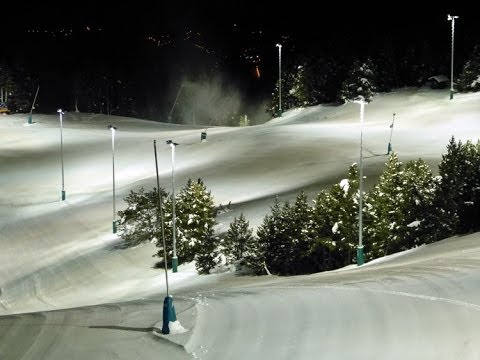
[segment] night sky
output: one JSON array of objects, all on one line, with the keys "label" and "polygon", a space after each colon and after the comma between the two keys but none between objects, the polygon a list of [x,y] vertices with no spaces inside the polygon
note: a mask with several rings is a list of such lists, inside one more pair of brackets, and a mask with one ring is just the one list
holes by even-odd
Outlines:
[{"label": "night sky", "polygon": [[[420,2],[385,2],[383,6],[363,2],[356,5],[346,2],[334,5],[300,0],[277,6],[258,1],[193,2],[139,1],[106,5],[98,2],[66,2],[59,4],[44,2],[2,3],[2,10],[8,15],[1,27],[5,37],[0,54],[0,61],[23,69],[34,75],[42,87],[42,110],[49,111],[61,104],[67,108],[73,106],[68,90],[76,73],[106,74],[131,85],[139,99],[139,107],[147,107],[151,98],[159,98],[159,113],[166,113],[181,82],[188,79],[220,75],[230,84],[237,86],[243,97],[248,100],[267,98],[272,91],[278,74],[278,49],[274,46],[278,42],[282,43],[285,63],[299,54],[320,57],[330,56],[339,61],[378,54],[388,41],[399,55],[411,47],[428,45],[432,56],[449,65],[451,40],[451,24],[447,19],[447,14],[458,15],[455,33],[457,63],[464,61],[480,38],[480,30],[473,6],[436,3],[419,7]],[[254,66],[258,64],[262,75],[260,79],[253,77]]]}]

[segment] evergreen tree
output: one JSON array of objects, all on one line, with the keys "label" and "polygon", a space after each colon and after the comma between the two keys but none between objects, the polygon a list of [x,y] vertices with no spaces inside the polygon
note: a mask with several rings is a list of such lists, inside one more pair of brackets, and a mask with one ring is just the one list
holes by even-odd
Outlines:
[{"label": "evergreen tree", "polygon": [[309,253],[311,239],[310,237],[312,220],[312,213],[310,208],[307,204],[307,198],[303,190],[297,197],[295,204],[292,206],[288,201],[282,207],[276,198],[270,215],[266,215],[263,223],[257,230],[257,234],[263,253],[266,265],[270,272],[280,275],[292,275],[309,272],[311,262],[306,259]]},{"label": "evergreen tree", "polygon": [[380,177],[379,182],[368,195],[365,200],[365,213],[364,232],[367,238],[365,242],[368,246],[373,257],[385,256],[394,252],[398,251],[400,241],[400,230],[404,222],[403,215],[401,210],[404,206],[405,200],[402,190],[403,180],[402,163],[398,161],[397,153],[392,153],[389,158],[386,164],[386,168]]},{"label": "evergreen tree", "polygon": [[176,195],[176,228],[178,231],[177,242],[177,246],[179,261],[188,262],[192,261],[196,255],[203,255],[211,253],[211,249],[203,246],[203,242],[207,240],[217,239],[210,236],[211,229],[215,226],[215,209],[213,199],[210,192],[206,188],[201,179],[199,179],[195,182],[189,179],[186,186]]},{"label": "evergreen tree", "polygon": [[257,274],[261,274],[265,272],[265,262],[263,249],[260,243],[256,237],[252,235],[253,231],[249,226],[249,222],[245,220],[242,213],[239,219],[236,219],[233,224],[233,229],[231,240],[235,239],[235,234],[239,234],[234,242],[239,244],[233,248],[237,251],[239,256],[241,256],[241,264],[247,268],[252,270]]},{"label": "evergreen tree", "polygon": [[375,77],[374,66],[371,60],[369,58],[364,62],[355,60],[348,77],[342,84],[340,92],[340,98],[345,102],[357,101],[362,100],[368,103],[371,101],[376,89],[375,82]]},{"label": "evergreen tree", "polygon": [[195,257],[195,266],[199,274],[209,274],[212,269],[218,264],[218,256],[219,254],[217,250],[218,246],[218,239],[214,236],[214,232],[213,228],[209,226],[204,230],[203,238],[199,240],[201,240],[201,251],[198,251]]},{"label": "evergreen tree", "polygon": [[350,264],[354,259],[358,242],[358,227],[359,175],[357,163],[350,166],[348,177],[332,187],[330,191],[329,217],[331,222],[332,236],[337,245],[337,250],[341,252],[341,256],[345,259],[344,264]]},{"label": "evergreen tree", "polygon": [[409,47],[403,56],[400,57],[399,66],[399,76],[400,86],[419,86],[425,80],[422,76],[421,65],[419,64],[419,60],[418,49],[415,47]]},{"label": "evergreen tree", "polygon": [[[358,166],[354,164],[350,167],[348,178],[343,180],[339,183],[332,186],[328,193],[323,192],[318,195],[316,202],[315,217],[317,237],[329,240],[324,243],[330,251],[329,268],[337,268],[349,264],[353,261],[358,241],[358,197],[359,183]],[[322,228],[317,228],[320,223]]]},{"label": "evergreen tree", "polygon": [[[281,274],[283,271],[283,261],[285,257],[285,250],[286,243],[284,235],[283,235],[285,227],[285,220],[283,216],[284,212],[281,207],[277,197],[275,197],[275,201],[273,206],[271,206],[271,213],[266,215],[265,216],[262,223],[257,230],[257,235],[260,247],[262,250],[264,265],[270,273]],[[260,269],[256,266],[257,273]]]},{"label": "evergreen tree", "polygon": [[376,61],[377,67],[377,74],[376,79],[377,91],[382,92],[389,92],[394,89],[399,87],[398,73],[395,54],[394,49],[390,41],[385,41],[385,45],[383,50],[380,54],[378,60]]},{"label": "evergreen tree", "polygon": [[313,222],[313,213],[312,209],[308,204],[307,197],[303,189],[296,198],[295,204],[292,206],[285,205],[283,211],[283,215],[287,222],[285,228],[285,259],[283,260],[284,266],[282,273],[291,275],[298,274],[308,273],[312,271],[308,257],[312,242],[311,237],[311,230]]},{"label": "evergreen tree", "polygon": [[242,212],[239,217],[240,218],[235,217],[232,223],[230,223],[229,229],[223,241],[224,247],[224,252],[228,262],[233,263],[238,262],[243,260],[245,255],[254,249],[257,243],[253,236],[253,230],[249,227],[249,223],[244,216]]},{"label": "evergreen tree", "polygon": [[456,142],[453,135],[447,147],[447,154],[442,155],[442,160],[439,166],[439,173],[441,180],[436,200],[442,210],[443,217],[445,220],[441,233],[436,235],[439,239],[450,236],[456,233],[465,233],[479,228],[478,222],[478,218],[480,202],[480,182],[479,178],[480,172],[479,168],[480,166],[479,143],[475,145],[469,141],[465,144],[460,141]]},{"label": "evergreen tree", "polygon": [[[146,192],[142,186],[138,191],[130,191],[129,195],[124,199],[127,204],[127,208],[122,211],[118,211],[119,219],[118,229],[121,237],[124,241],[123,247],[132,247],[147,242],[155,242],[160,249],[159,256],[163,257],[163,244],[161,236],[161,228],[159,220],[158,195],[157,189]],[[171,250],[171,242],[167,242],[167,250]],[[164,198],[166,194],[163,189],[159,189]]]},{"label": "evergreen tree", "polygon": [[300,65],[297,65],[293,71],[293,77],[291,87],[288,91],[292,98],[292,107],[302,107],[311,106],[334,101],[337,95],[337,90],[341,84],[338,78],[338,64],[330,59],[305,57],[301,60]]},{"label": "evergreen tree", "polygon": [[312,104],[309,94],[310,94],[307,81],[308,81],[307,75],[306,68],[305,64],[296,66],[296,72],[293,76],[292,86],[289,91],[289,93],[292,97],[294,102],[294,107],[304,107],[308,106]]},{"label": "evergreen tree", "polygon": [[330,193],[324,190],[323,190],[318,193],[314,203],[312,218],[313,222],[312,227],[312,232],[311,236],[312,240],[310,251],[310,257],[314,267],[314,271],[324,271],[334,269],[339,266],[335,258],[336,243],[332,238],[333,236],[331,223],[329,213],[330,198]]},{"label": "evergreen tree", "polygon": [[[442,170],[440,174],[447,180],[444,185],[442,180],[443,191],[451,191],[452,196],[454,196],[453,203],[453,208],[456,210],[458,221],[456,225],[456,233],[465,233],[478,230],[480,226],[479,220],[480,210],[480,146],[478,141],[476,145],[469,141],[463,144],[459,141],[456,150],[452,148],[452,152],[457,151],[457,155],[450,157],[447,156],[446,163],[442,162]],[[453,165],[453,161],[458,162]]]},{"label": "evergreen tree", "polygon": [[457,82],[457,87],[460,92],[473,92],[480,91],[480,45],[476,45],[471,55],[470,59],[466,62],[460,75]]},{"label": "evergreen tree", "polygon": [[406,164],[403,173],[403,183],[401,189],[404,199],[404,207],[398,210],[402,212],[403,220],[403,225],[399,230],[399,250],[406,250],[424,244],[430,243],[434,241],[434,233],[433,229],[441,226],[439,219],[439,211],[434,201],[438,184],[429,166],[421,159],[415,161],[411,161]]}]

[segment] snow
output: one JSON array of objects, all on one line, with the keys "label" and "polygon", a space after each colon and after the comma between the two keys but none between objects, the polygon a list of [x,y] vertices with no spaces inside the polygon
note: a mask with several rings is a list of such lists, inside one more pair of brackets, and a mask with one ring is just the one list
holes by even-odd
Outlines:
[{"label": "snow", "polygon": [[408,224],[407,223],[407,227],[418,227],[420,225],[421,221],[417,220],[412,222]]},{"label": "snow", "polygon": [[334,226],[332,228],[332,233],[335,234],[338,232],[338,222],[335,222]]},{"label": "snow", "polygon": [[343,179],[340,181],[340,185],[341,189],[343,189],[345,194],[348,193],[349,186],[349,182],[348,179]]},{"label": "snow", "polygon": [[[218,213],[218,231],[226,231],[231,221],[242,212],[252,228],[260,225],[277,195],[280,201],[293,200],[303,188],[311,201],[317,193],[344,178],[350,165],[358,160],[360,129],[358,104],[351,103],[340,106],[320,106],[293,110],[262,125],[233,128],[211,127],[207,143],[199,140],[200,127],[151,122],[129,118],[67,112],[63,117],[63,141],[66,201],[61,201],[60,132],[58,114],[33,114],[34,125],[26,126],[28,114],[3,116],[0,121],[0,329],[0,358],[87,359],[152,358],[159,353],[173,359],[194,358],[213,359],[317,358],[320,352],[328,359],[370,358],[477,359],[480,340],[476,325],[480,322],[478,276],[471,264],[479,263],[477,233],[374,260],[360,267],[352,266],[338,271],[289,278],[236,276],[228,269],[206,276],[197,275],[194,264],[181,265],[176,273],[168,271],[169,292],[173,296],[178,320],[170,325],[171,335],[162,336],[167,342],[154,341],[144,333],[161,324],[163,298],[167,295],[165,271],[154,268],[156,247],[151,242],[131,249],[117,249],[121,243],[117,234],[112,234],[112,202],[119,211],[127,206],[123,199],[132,189],[156,187],[153,140],[157,140],[160,185],[169,191],[171,184],[171,152],[164,140],[176,140],[175,185],[182,188],[189,178],[202,179],[217,205],[230,203],[229,211]],[[366,108],[363,129],[365,187],[372,187],[385,165],[392,113],[396,113],[393,146],[402,162],[423,158],[435,171],[451,135],[464,142],[480,132],[480,93],[457,94],[451,102],[448,90],[405,88],[392,93],[376,95]],[[105,126],[115,124],[115,200],[112,196],[112,167],[111,134]],[[168,342],[178,343],[182,347],[169,347]],[[351,338],[350,347],[339,346]]]}]

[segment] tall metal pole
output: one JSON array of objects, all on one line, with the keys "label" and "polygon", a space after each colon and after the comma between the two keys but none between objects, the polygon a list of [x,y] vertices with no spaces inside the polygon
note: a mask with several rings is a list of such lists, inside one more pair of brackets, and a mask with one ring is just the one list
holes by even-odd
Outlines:
[{"label": "tall metal pole", "polygon": [[35,106],[35,105],[39,90],[39,86],[38,84],[37,88],[33,103],[32,104],[28,119],[28,124],[32,124],[33,123],[32,118],[32,113]]},{"label": "tall metal pole", "polygon": [[363,129],[364,111],[364,107],[365,103],[362,99],[360,102],[359,100],[360,106],[360,156],[359,179],[359,192],[360,190],[359,199],[359,242],[357,250],[357,266],[364,264],[364,260],[363,237],[362,239],[363,233]]},{"label": "tall metal pole", "polygon": [[110,124],[108,127],[111,131],[112,135],[112,180],[113,196],[112,200],[113,204],[113,216],[112,225],[113,233],[117,232],[116,216],[115,203],[115,159],[114,152],[115,146],[114,148],[115,140],[114,142],[115,135],[115,131],[118,129]]},{"label": "tall metal pole", "polygon": [[454,16],[448,15],[447,17],[448,21],[452,21],[451,32],[451,81],[450,96],[450,100],[452,100],[454,91],[453,86],[453,76],[454,56],[454,33],[455,21],[458,17],[459,16]]},{"label": "tall metal pole", "polygon": [[168,271],[166,244],[164,230],[163,204],[162,200],[162,196],[160,192],[159,177],[158,166],[157,155],[156,144],[156,140],[154,140],[154,152],[155,156],[156,176],[157,184],[158,200],[158,204],[160,217],[161,233],[163,245],[164,255],[165,276],[166,280],[166,286],[167,298],[169,295]]},{"label": "tall metal pole", "polygon": [[64,112],[60,109],[56,111],[59,113],[60,120],[60,124],[61,152],[61,166],[62,180],[62,184],[61,197],[62,201],[64,201],[66,197],[66,195],[64,187],[64,169],[63,150],[63,116]]},{"label": "tall metal pole", "polygon": [[172,150],[171,154],[172,158],[172,228],[173,236],[172,234],[173,242],[173,246],[172,269],[173,272],[177,272],[178,266],[178,259],[176,249],[176,225],[175,202],[175,185],[174,172],[175,164],[174,166],[175,156],[175,148],[177,144],[171,140],[167,140],[167,144],[169,144]]},{"label": "tall metal pole", "polygon": [[276,44],[276,48],[277,46],[279,50],[279,107],[278,116],[282,116],[282,87],[281,68],[281,51],[282,45],[280,44]]},{"label": "tall metal pole", "polygon": [[176,97],[173,105],[168,116],[168,119],[170,123],[171,121],[171,116],[178,99],[180,94],[183,87],[183,84],[181,85]]},{"label": "tall metal pole", "polygon": [[388,149],[387,154],[388,156],[392,150],[391,142],[393,131],[395,116],[397,114],[393,113],[393,118],[392,122],[390,126],[391,130],[390,137],[388,145]]}]

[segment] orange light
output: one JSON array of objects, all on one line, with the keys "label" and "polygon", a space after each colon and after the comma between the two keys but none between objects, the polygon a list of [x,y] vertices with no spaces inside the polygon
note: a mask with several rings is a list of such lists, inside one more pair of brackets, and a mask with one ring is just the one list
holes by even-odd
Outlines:
[{"label": "orange light", "polygon": [[255,68],[255,75],[257,79],[260,78],[260,71],[258,65],[256,65]]}]

